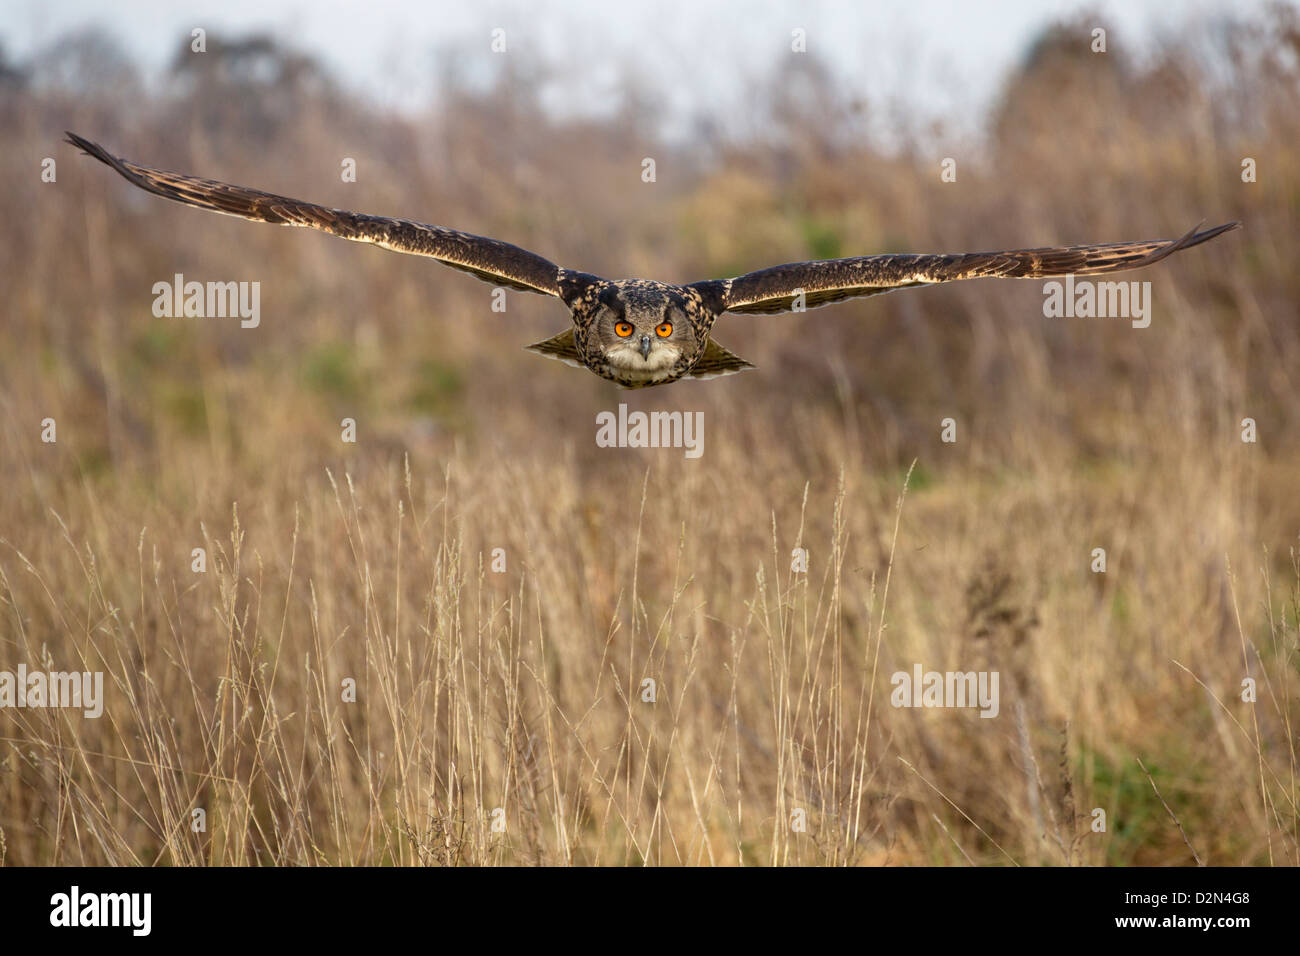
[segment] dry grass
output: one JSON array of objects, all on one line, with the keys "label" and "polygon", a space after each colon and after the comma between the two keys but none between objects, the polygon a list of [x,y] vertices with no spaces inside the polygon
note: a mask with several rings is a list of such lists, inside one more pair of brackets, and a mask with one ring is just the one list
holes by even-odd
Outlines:
[{"label": "dry grass", "polygon": [[[959,184],[943,185],[922,146],[885,156],[863,142],[824,142],[811,127],[780,145],[719,141],[708,164],[644,143],[634,114],[599,127],[547,125],[516,87],[456,98],[426,124],[369,115],[335,92],[303,93],[291,118],[240,115],[215,77],[144,116],[124,113],[109,94],[44,87],[0,93],[4,222],[0,261],[8,282],[0,366],[0,669],[39,664],[106,672],[107,708],[98,721],[69,710],[0,710],[0,861],[21,864],[1300,864],[1296,747],[1300,500],[1296,499],[1300,187],[1295,17],[1279,12],[1265,31],[1228,31],[1222,45],[1250,50],[1213,75],[1186,47],[1145,69],[1047,51],[1012,88],[988,146],[962,153]],[[719,340],[761,366],[745,376],[630,394],[518,349],[566,321],[553,302],[512,294],[506,316],[489,312],[488,288],[427,263],[180,209],[135,193],[53,143],[67,126],[137,159],[377,212],[397,212],[509,238],[591,271],[688,279],[814,254],[902,248],[954,249],[1179,233],[1198,217],[1245,219],[1246,229],[1152,268],[1154,325],[1042,319],[1038,285],[989,282],[902,294],[795,317],[723,319]],[[263,326],[151,318],[151,284],[173,275],[263,281]],[[704,411],[705,455],[595,448],[594,414],[618,405]],[[1001,715],[891,708],[889,675],[919,662],[933,670],[995,669],[1001,676]],[[358,185],[340,185],[334,155],[357,155],[367,141]],[[1070,117],[1036,100],[1086,82]],[[59,158],[58,184],[34,183],[30,168],[45,154]],[[656,189],[639,184],[641,156],[662,156]],[[1239,182],[1240,157],[1258,159],[1259,183]],[[358,419],[357,445],[338,442],[341,417]],[[1260,422],[1260,444],[1238,440],[1245,415]],[[43,417],[58,420],[58,443],[38,441]],[[939,441],[944,416],[959,421],[956,445]],[[1241,702],[1243,677],[1258,680],[1258,703]],[[793,548],[809,550],[809,572],[791,571]],[[1107,549],[1107,573],[1089,572],[1094,547]],[[329,160],[318,169],[294,166],[316,148]],[[206,549],[207,572],[191,572],[191,549]]]}]

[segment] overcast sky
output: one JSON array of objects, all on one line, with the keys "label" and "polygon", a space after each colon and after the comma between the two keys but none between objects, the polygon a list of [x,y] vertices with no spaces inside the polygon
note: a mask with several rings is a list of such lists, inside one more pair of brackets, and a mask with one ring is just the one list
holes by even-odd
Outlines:
[{"label": "overcast sky", "polygon": [[912,102],[920,113],[952,119],[983,108],[1043,26],[1085,10],[1098,11],[1112,50],[1119,44],[1140,56],[1157,42],[1162,32],[1189,19],[1211,20],[1223,12],[1256,13],[1268,0],[908,0],[797,3],[778,0],[658,0],[635,3],[587,0],[491,0],[479,3],[448,3],[437,0],[225,0],[193,3],[177,0],[6,0],[0,36],[10,56],[21,60],[69,29],[97,24],[114,36],[146,74],[156,76],[192,28],[202,26],[211,34],[267,30],[321,58],[342,81],[385,106],[408,108],[427,102],[439,62],[454,53],[464,73],[490,75],[496,61],[489,47],[493,28],[504,29],[508,55],[530,62],[567,64],[568,73],[545,89],[547,105],[593,115],[609,107],[623,77],[637,77],[671,111],[743,108],[745,89],[789,55],[792,29],[806,29],[808,50],[828,65],[845,88],[872,102]]}]

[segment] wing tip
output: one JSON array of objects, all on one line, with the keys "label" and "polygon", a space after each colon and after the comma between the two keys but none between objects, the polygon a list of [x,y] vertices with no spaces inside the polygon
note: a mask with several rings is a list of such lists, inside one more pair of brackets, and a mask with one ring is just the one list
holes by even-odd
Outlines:
[{"label": "wing tip", "polygon": [[1221,234],[1241,228],[1243,223],[1239,220],[1234,220],[1203,231],[1198,231],[1204,223],[1203,219],[1186,238],[1186,246],[1195,245],[1216,237]]},{"label": "wing tip", "polygon": [[71,131],[65,130],[65,142],[81,150],[83,154],[91,156],[110,165],[114,165],[114,159],[102,146]]},{"label": "wing tip", "polygon": [[1201,220],[1193,228],[1177,239],[1169,240],[1162,246],[1158,247],[1142,259],[1126,266],[1125,268],[1135,268],[1152,264],[1162,260],[1176,252],[1198,245],[1241,226],[1241,220],[1236,220],[1202,231],[1205,220]]}]

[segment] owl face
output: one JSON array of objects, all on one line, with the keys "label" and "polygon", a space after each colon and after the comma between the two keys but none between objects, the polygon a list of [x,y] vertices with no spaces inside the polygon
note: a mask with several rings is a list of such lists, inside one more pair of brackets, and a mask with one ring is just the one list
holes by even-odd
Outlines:
[{"label": "owl face", "polygon": [[680,294],[666,288],[608,287],[600,296],[600,307],[591,336],[598,345],[604,360],[614,369],[632,379],[654,379],[675,369],[685,356],[693,356],[697,350],[695,332],[685,313],[685,303]]}]

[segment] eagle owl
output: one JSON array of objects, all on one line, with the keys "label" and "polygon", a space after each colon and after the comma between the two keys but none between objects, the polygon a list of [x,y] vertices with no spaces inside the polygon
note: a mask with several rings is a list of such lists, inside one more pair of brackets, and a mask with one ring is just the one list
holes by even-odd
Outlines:
[{"label": "eagle owl", "polygon": [[1141,267],[1240,226],[1236,221],[1202,231],[1195,227],[1181,238],[959,254],[891,254],[783,264],[735,277],[678,285],[643,279],[613,280],[559,267],[546,258],[502,241],[403,219],[364,215],[210,180],[154,169],[114,156],[95,143],[68,132],[68,142],[111,167],[136,186],[163,197],[208,210],[274,224],[307,227],[400,252],[426,256],[500,286],[559,297],[571,312],[572,326],[528,349],[587,369],[628,389],[662,385],[687,377],[705,379],[754,367],[712,340],[713,325],[722,314],[774,313],[814,308],[849,298],[962,279],[985,277],[1036,278],[1071,275],[1094,275]]}]

